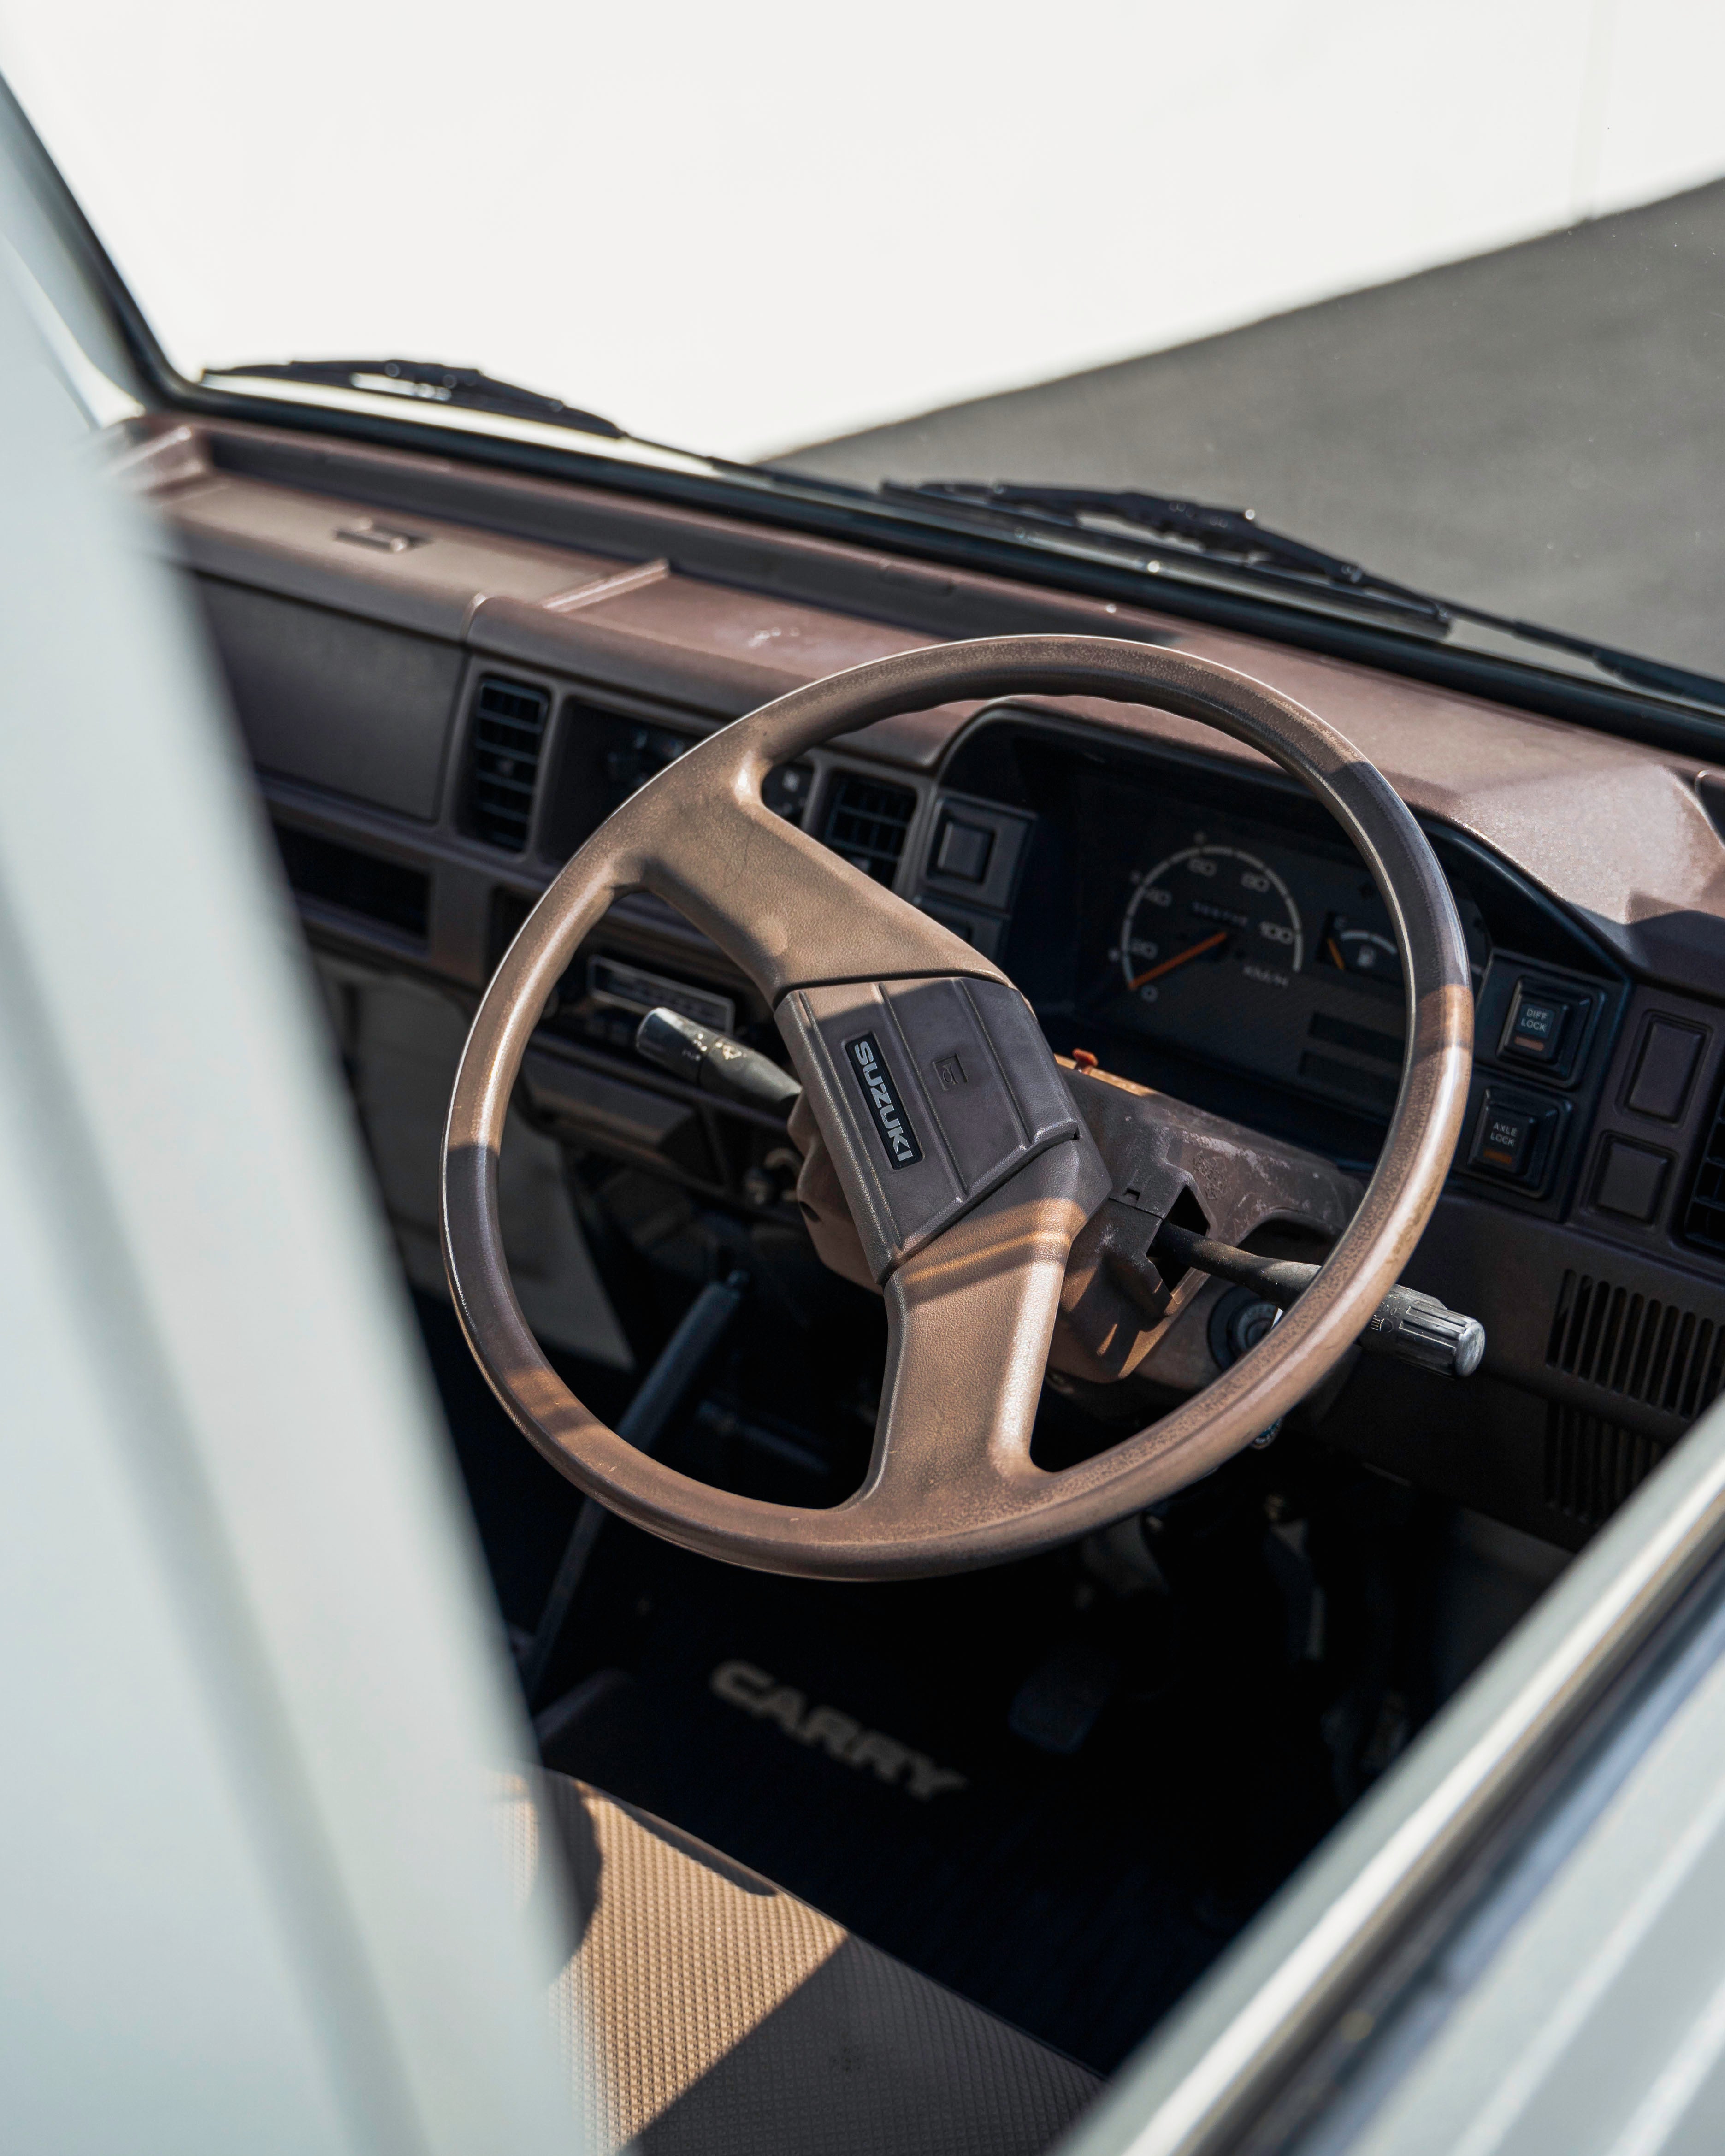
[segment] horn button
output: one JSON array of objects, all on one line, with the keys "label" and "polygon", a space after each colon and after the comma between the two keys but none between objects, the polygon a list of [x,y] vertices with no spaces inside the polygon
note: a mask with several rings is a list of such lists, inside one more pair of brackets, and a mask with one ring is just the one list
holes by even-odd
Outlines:
[{"label": "horn button", "polygon": [[1021,994],[1004,982],[949,976],[810,986],[788,991],[775,1014],[800,1079],[819,1103],[823,1127],[875,1281],[883,1283],[902,1259],[928,1243],[1049,1147],[1070,1141],[1091,1145],[1048,1045]]}]

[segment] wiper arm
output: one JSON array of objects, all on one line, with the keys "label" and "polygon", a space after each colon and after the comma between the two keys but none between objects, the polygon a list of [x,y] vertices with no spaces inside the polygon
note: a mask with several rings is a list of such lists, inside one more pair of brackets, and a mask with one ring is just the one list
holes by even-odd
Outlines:
[{"label": "wiper arm", "polygon": [[1140,491],[1054,487],[1009,482],[929,481],[907,485],[886,480],[878,491],[887,499],[936,501],[1036,519],[1065,530],[1082,531],[1086,518],[1101,519],[1156,536],[1179,541],[1206,558],[1284,572],[1413,612],[1442,626],[1454,611],[1443,602],[1376,575],[1355,562],[1261,526],[1252,511],[1228,508]]},{"label": "wiper arm", "polygon": [[1138,491],[1053,487],[1006,482],[927,481],[907,487],[888,480],[879,490],[888,498],[932,500],[1039,516],[1067,529],[1082,530],[1086,517],[1103,519],[1157,536],[1180,540],[1209,558],[1284,570],[1317,579],[1327,585],[1390,599],[1419,613],[1440,618],[1445,611],[1440,602],[1375,576],[1358,564],[1260,526],[1251,510],[1239,510]]},{"label": "wiper arm", "polygon": [[238,365],[206,371],[206,377],[249,377],[310,383],[395,395],[562,426],[609,439],[627,439],[625,431],[611,421],[549,396],[491,377],[476,369],[393,358],[390,359],[336,359]]},{"label": "wiper arm", "polygon": [[927,481],[911,485],[884,480],[877,490],[884,499],[949,506],[1022,524],[1026,519],[1065,531],[1090,531],[1087,518],[1181,542],[1204,558],[1228,563],[1279,583],[1352,596],[1369,604],[1411,613],[1442,632],[1459,620],[1579,658],[1624,681],[1658,693],[1715,705],[1725,704],[1725,682],[1524,620],[1499,615],[1392,582],[1346,558],[1261,526],[1252,512],[1137,491],[1052,487],[1011,482]]}]

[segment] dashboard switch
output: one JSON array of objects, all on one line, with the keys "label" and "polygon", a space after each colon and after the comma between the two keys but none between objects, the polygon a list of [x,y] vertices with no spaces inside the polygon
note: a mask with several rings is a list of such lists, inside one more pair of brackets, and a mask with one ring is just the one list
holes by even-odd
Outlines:
[{"label": "dashboard switch", "polygon": [[1676,1121],[1682,1111],[1705,1036],[1697,1028],[1657,1017],[1650,1021],[1625,1104],[1634,1112],[1667,1122]]},{"label": "dashboard switch", "polygon": [[1574,998],[1526,982],[1517,984],[1499,1051],[1506,1058],[1563,1072],[1568,1069],[1585,1022],[1586,1005]]},{"label": "dashboard switch", "polygon": [[1593,1200],[1597,1208],[1642,1224],[1651,1222],[1656,1212],[1671,1163],[1668,1156],[1620,1137],[1610,1135],[1605,1140]]},{"label": "dashboard switch", "polygon": [[1469,1158],[1470,1165],[1495,1178],[1530,1188],[1538,1185],[1543,1178],[1558,1111],[1555,1106],[1488,1089],[1483,1096],[1476,1121]]},{"label": "dashboard switch", "polygon": [[941,827],[934,865],[937,873],[965,881],[980,883],[985,879],[993,850],[995,835],[993,830],[949,816]]},{"label": "dashboard switch", "polygon": [[1522,1174],[1532,1147],[1537,1119],[1529,1111],[1511,1106],[1494,1107],[1488,1102],[1481,1112],[1475,1150],[1475,1162],[1507,1176],[1517,1178]]}]

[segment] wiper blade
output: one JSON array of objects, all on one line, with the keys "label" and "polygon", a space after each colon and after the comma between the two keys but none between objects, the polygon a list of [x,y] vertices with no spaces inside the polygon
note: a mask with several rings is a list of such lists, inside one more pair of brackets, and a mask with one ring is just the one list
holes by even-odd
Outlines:
[{"label": "wiper blade", "polygon": [[398,396],[564,427],[617,441],[629,439],[624,430],[610,420],[544,394],[491,377],[477,369],[393,358],[390,359],[335,359],[238,365],[205,371],[221,377],[245,377],[316,384]]},{"label": "wiper blade", "polygon": [[1054,487],[1012,482],[927,481],[910,485],[883,480],[877,491],[885,499],[952,506],[1017,522],[1044,523],[1052,530],[1098,535],[1086,518],[1179,542],[1204,559],[1217,561],[1283,584],[1349,596],[1371,605],[1413,614],[1442,633],[1459,621],[1574,656],[1629,684],[1685,700],[1725,706],[1725,682],[1518,619],[1505,617],[1395,583],[1343,557],[1262,526],[1251,510],[1238,510],[1139,491]]},{"label": "wiper blade", "polygon": [[1121,524],[1157,537],[1177,539],[1205,557],[1248,567],[1280,570],[1393,604],[1441,624],[1448,611],[1442,602],[1379,577],[1352,561],[1260,526],[1253,512],[1138,491],[1055,487],[1008,482],[927,481],[908,486],[886,480],[879,490],[884,497],[947,502],[1039,518],[1068,530],[1084,530],[1086,517]]}]

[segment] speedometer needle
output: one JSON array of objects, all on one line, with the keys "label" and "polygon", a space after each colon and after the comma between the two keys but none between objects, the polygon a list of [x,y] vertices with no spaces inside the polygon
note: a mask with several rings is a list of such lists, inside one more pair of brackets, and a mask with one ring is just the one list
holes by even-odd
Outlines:
[{"label": "speedometer needle", "polygon": [[1152,967],[1129,981],[1128,990],[1134,990],[1184,964],[1227,941],[1230,932],[1225,929],[1214,933],[1181,952]]}]

